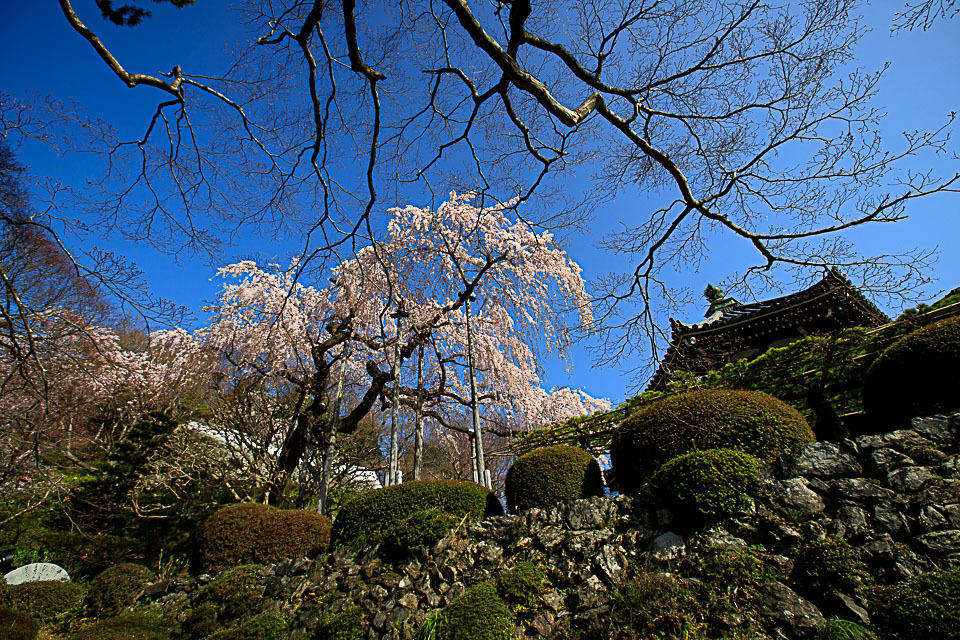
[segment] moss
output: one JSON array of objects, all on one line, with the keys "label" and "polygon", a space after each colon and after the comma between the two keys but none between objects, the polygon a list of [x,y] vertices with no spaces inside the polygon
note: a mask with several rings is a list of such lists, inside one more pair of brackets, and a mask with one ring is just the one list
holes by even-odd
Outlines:
[{"label": "moss", "polygon": [[33,640],[38,634],[39,630],[39,626],[30,614],[7,607],[0,606],[0,637],[9,640]]},{"label": "moss", "polygon": [[284,616],[277,612],[266,612],[257,616],[235,628],[217,632],[209,636],[210,640],[281,640],[286,636],[287,622]]},{"label": "moss", "polygon": [[143,611],[145,612],[128,613],[112,618],[95,622],[69,635],[69,640],[168,640],[173,637],[173,626],[156,611]]},{"label": "moss", "polygon": [[515,619],[499,595],[493,583],[484,582],[469,589],[444,609],[435,633],[436,640],[508,640],[511,636]]},{"label": "moss", "polygon": [[183,621],[181,627],[181,631],[184,638],[199,639],[207,638],[219,629],[220,625],[218,619],[218,607],[214,604],[208,602],[197,606],[190,610]]},{"label": "moss", "polygon": [[855,551],[844,539],[837,536],[828,536],[822,539],[810,542],[800,547],[790,576],[790,580],[795,590],[814,601],[819,601],[822,595],[834,590],[839,590],[846,593],[854,593],[862,588],[867,575],[866,567]]},{"label": "moss", "polygon": [[217,570],[234,565],[251,563],[264,564],[274,563],[286,558],[313,555],[326,548],[329,541],[331,525],[329,519],[311,511],[283,510],[261,504],[243,503],[225,507],[219,510],[202,525],[199,532],[199,550],[203,566],[208,570]]},{"label": "moss", "polygon": [[335,613],[328,613],[321,617],[319,622],[312,635],[312,640],[358,640],[362,637],[365,630],[365,621],[362,609],[354,607]]},{"label": "moss", "polygon": [[25,583],[9,587],[0,592],[0,603],[13,609],[31,614],[42,624],[47,624],[51,621],[61,620],[70,615],[79,612],[84,596],[84,590],[82,586],[76,583],[71,583],[51,581],[42,581]]},{"label": "moss", "polygon": [[580,448],[564,445],[557,445],[543,448],[521,456],[511,466],[506,476],[505,491],[508,507],[514,513],[534,507],[545,508],[583,498],[603,495],[603,483],[599,465],[588,452]]},{"label": "moss", "polygon": [[129,563],[124,563],[107,569],[92,580],[85,601],[85,605],[89,614],[98,617],[117,614],[122,609],[135,603],[137,597],[144,587],[154,579],[154,573],[145,566]]},{"label": "moss", "polygon": [[875,588],[870,597],[871,621],[884,640],[925,640],[933,637],[942,640],[960,640],[960,591],[960,566],[914,577],[897,586]]},{"label": "moss", "polygon": [[225,571],[215,579],[201,588],[198,594],[197,605],[210,604],[216,607],[220,621],[230,621],[263,611],[268,601],[262,596],[258,584],[260,580],[260,567],[256,565],[242,565]]},{"label": "moss", "polygon": [[817,628],[816,640],[878,640],[877,636],[870,630],[854,622],[844,620],[837,618],[826,620]]},{"label": "moss", "polygon": [[901,338],[886,349],[867,371],[863,386],[863,400],[866,414],[875,420],[891,423],[938,412],[948,412],[960,408],[960,396],[957,392],[956,372],[960,365],[960,316],[954,316],[919,329]]},{"label": "moss", "polygon": [[695,520],[706,518],[722,518],[728,516],[748,502],[747,490],[757,479],[760,467],[759,460],[750,454],[731,449],[710,449],[703,451],[694,451],[677,457],[663,465],[654,476],[652,482],[663,502],[671,506],[680,516]]},{"label": "moss", "polygon": [[644,407],[624,420],[614,433],[611,444],[611,463],[618,490],[625,492],[636,491],[667,461],[696,449],[732,448],[747,452],[764,461],[770,461],[786,448],[796,448],[814,439],[814,435],[804,418],[792,407],[768,395],[757,392],[721,390],[703,390],[684,393],[658,400]]},{"label": "moss", "polygon": [[709,547],[704,549],[702,553],[693,557],[694,566],[685,566],[685,569],[694,571],[703,582],[713,587],[724,589],[731,587],[755,587],[775,577],[762,561],[749,551],[739,551],[721,547]]},{"label": "moss", "polygon": [[332,540],[334,545],[353,544],[358,545],[381,541],[386,532],[419,511],[431,509],[460,518],[478,519],[502,513],[502,507],[496,494],[475,483],[444,480],[434,481],[414,481],[361,493],[345,504],[338,513],[333,528]]},{"label": "moss", "polygon": [[397,557],[405,556],[415,549],[426,547],[432,547],[460,522],[460,518],[456,516],[442,512],[436,509],[427,509],[415,512],[405,519],[386,530],[382,538],[384,547],[388,554]]},{"label": "moss", "polygon": [[542,600],[542,596],[548,585],[547,577],[543,568],[530,562],[520,562],[511,569],[503,572],[497,577],[496,584],[498,592],[503,600],[514,609],[532,610],[538,607]]}]

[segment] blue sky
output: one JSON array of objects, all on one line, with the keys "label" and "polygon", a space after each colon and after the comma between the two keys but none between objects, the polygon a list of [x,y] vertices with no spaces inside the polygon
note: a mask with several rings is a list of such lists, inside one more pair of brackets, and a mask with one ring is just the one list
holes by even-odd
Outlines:
[{"label": "blue sky", "polygon": [[[4,2],[0,8],[0,36],[5,51],[0,60],[2,91],[20,99],[30,94],[69,97],[84,105],[90,115],[107,119],[126,135],[140,133],[157,102],[157,93],[147,88],[128,90],[69,27],[54,1],[38,2]],[[886,61],[891,63],[875,103],[887,111],[884,138],[896,141],[901,131],[939,127],[960,104],[960,79],[956,70],[960,51],[960,19],[940,21],[927,31],[889,33],[893,15],[903,2],[874,2],[866,7],[866,20],[874,30],[860,42],[856,54],[860,67],[878,70]],[[91,0],[77,0],[77,10],[129,69],[160,73],[188,59],[192,70],[223,71],[223,50],[243,35],[234,15],[221,0],[198,0],[197,5],[179,11],[165,4],[148,3],[155,16],[136,29],[120,29],[101,21]],[[949,194],[930,198],[911,207],[907,221],[860,231],[854,236],[864,253],[899,251],[914,247],[941,250],[935,275],[938,279],[926,292],[928,298],[960,284],[960,253],[955,246],[960,238],[960,196]],[[101,241],[138,262],[156,293],[196,310],[215,295],[216,283],[210,281],[212,267],[201,262],[176,263],[146,248],[112,238]],[[591,235],[570,240],[570,255],[584,267],[586,277],[593,278],[609,269],[611,257],[596,248],[596,242],[620,220],[629,219],[643,204],[642,194],[628,189],[596,212]],[[548,385],[582,387],[591,394],[621,400],[635,388],[637,381],[607,366],[593,368],[590,355],[582,345],[573,354],[571,371],[559,363],[548,364]],[[58,156],[43,145],[28,142],[19,153],[34,175],[77,185],[97,175],[98,168],[82,155]],[[709,282],[719,281],[753,257],[746,246],[737,240],[719,239],[709,260],[698,271],[677,275],[677,281],[699,292]],[[230,251],[236,257],[259,251],[266,255],[284,256],[291,247],[249,239]],[[946,157],[916,163],[915,169],[957,170]],[[700,320],[704,305],[699,301],[680,316],[683,321]]]}]

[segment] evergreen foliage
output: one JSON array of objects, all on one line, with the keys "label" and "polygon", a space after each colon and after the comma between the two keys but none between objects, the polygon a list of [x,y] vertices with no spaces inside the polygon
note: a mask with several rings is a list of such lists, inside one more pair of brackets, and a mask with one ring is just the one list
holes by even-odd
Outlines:
[{"label": "evergreen foliage", "polygon": [[328,613],[321,617],[319,622],[312,635],[312,640],[359,640],[364,630],[364,616],[362,610],[354,607],[335,613]]},{"label": "evergreen foliage", "polygon": [[696,520],[704,518],[722,518],[730,515],[746,504],[748,488],[757,481],[760,465],[759,460],[750,454],[732,449],[721,448],[691,452],[677,457],[664,464],[653,477],[652,482],[664,503],[668,504],[682,516]]},{"label": "evergreen foliage", "polygon": [[383,534],[382,538],[385,551],[393,557],[402,557],[410,554],[413,550],[426,547],[431,547],[441,540],[448,532],[461,521],[459,517],[434,509],[426,509],[415,512],[405,519],[388,528]]},{"label": "evergreen foliage", "polygon": [[824,594],[836,590],[852,594],[862,588],[867,576],[866,567],[852,547],[842,537],[832,535],[802,545],[798,551],[791,574],[790,580],[796,591],[803,595],[816,601]]},{"label": "evergreen foliage", "polygon": [[467,517],[474,520],[489,516],[502,514],[502,506],[494,493],[475,483],[443,480],[431,481],[413,481],[361,493],[345,504],[337,515],[333,528],[332,541],[334,545],[380,543],[387,531],[408,519],[416,512],[432,509],[461,519]]},{"label": "evergreen foliage", "polygon": [[135,603],[137,596],[154,578],[153,572],[145,566],[131,563],[124,563],[110,568],[104,571],[92,580],[85,601],[85,606],[89,614],[98,617],[118,614],[123,608]]},{"label": "evergreen foliage", "polygon": [[508,640],[511,636],[514,624],[514,618],[492,582],[485,582],[472,587],[445,608],[435,631],[435,640]]},{"label": "evergreen foliage", "polygon": [[921,328],[901,338],[885,350],[866,373],[863,385],[863,401],[866,412],[874,420],[891,423],[938,412],[947,412],[960,408],[960,394],[956,374],[960,367],[960,316],[954,316]]},{"label": "evergreen foliage", "polygon": [[273,563],[285,558],[314,555],[327,547],[330,537],[331,525],[329,519],[312,511],[284,510],[265,505],[252,503],[242,503],[224,507],[217,511],[201,526],[198,536],[201,563],[208,570],[217,570],[238,564],[264,564]]},{"label": "evergreen foliage", "polygon": [[618,490],[625,492],[637,491],[666,461],[696,449],[734,448],[749,453],[763,461],[770,461],[786,448],[795,448],[814,440],[814,436],[803,416],[790,406],[764,393],[715,389],[688,392],[664,398],[645,406],[625,420],[614,433],[610,449],[612,468]]},{"label": "evergreen foliage", "polygon": [[[227,570],[199,590],[196,605],[209,604],[216,608],[218,619],[222,621],[241,619],[264,611],[268,603],[259,591],[260,567],[256,565],[241,565]],[[204,612],[201,622],[209,617],[209,612]]]},{"label": "evergreen foliage", "polygon": [[817,633],[816,640],[878,640],[877,636],[870,630],[854,622],[836,618],[825,620],[817,629]]},{"label": "evergreen foliage", "polygon": [[47,624],[79,610],[84,597],[84,589],[79,583],[52,581],[39,581],[37,582],[28,582],[8,587],[0,591],[0,605],[9,607],[18,611],[29,613],[42,624]]},{"label": "evergreen foliage", "polygon": [[537,450],[519,457],[511,466],[506,476],[505,489],[507,504],[512,514],[531,508],[548,508],[557,504],[603,494],[603,481],[598,463],[588,452],[580,448],[564,445],[557,445]]},{"label": "evergreen foliage", "polygon": [[34,640],[39,632],[40,627],[30,614],[4,606],[0,606],[0,636],[6,640]]},{"label": "evergreen foliage", "polygon": [[943,640],[960,640],[960,566],[935,572],[916,576],[897,586],[875,588],[871,596],[871,621],[884,640],[925,640],[936,638]]},{"label": "evergreen foliage", "polygon": [[208,640],[280,640],[284,638],[287,626],[287,621],[280,613],[272,611],[263,613],[232,629],[222,630],[210,635]]},{"label": "evergreen foliage", "polygon": [[173,636],[173,625],[155,611],[142,611],[133,613],[127,613],[119,616],[98,621],[83,627],[69,635],[69,640],[170,640]]}]

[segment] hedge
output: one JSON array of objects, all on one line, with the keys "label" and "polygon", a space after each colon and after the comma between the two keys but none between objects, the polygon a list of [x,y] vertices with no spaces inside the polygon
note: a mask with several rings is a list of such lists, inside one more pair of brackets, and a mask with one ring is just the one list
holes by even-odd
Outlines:
[{"label": "hedge", "polygon": [[956,374],[960,367],[960,316],[955,316],[921,328],[899,339],[886,349],[867,371],[863,386],[863,400],[865,412],[874,420],[889,424],[915,417],[960,409],[960,383]]},{"label": "hedge", "polygon": [[616,430],[611,441],[611,464],[617,488],[622,492],[636,491],[667,461],[694,450],[730,448],[744,451],[764,461],[771,461],[786,448],[797,448],[815,439],[814,435],[803,416],[787,404],[762,392],[722,390],[698,390],[663,398],[643,407],[623,421]]},{"label": "hedge", "polygon": [[284,510],[262,504],[242,503],[221,508],[203,523],[198,534],[200,559],[205,569],[214,571],[240,564],[271,564],[286,558],[314,555],[325,549],[329,543],[331,524],[329,519],[312,511]]},{"label": "hedge", "polygon": [[508,640],[511,636],[514,624],[514,618],[492,582],[484,582],[468,589],[464,594],[455,600],[443,610],[435,635],[435,640]]},{"label": "hedge", "polygon": [[722,448],[691,452],[677,457],[663,465],[653,477],[652,482],[663,502],[687,519],[722,518],[730,515],[746,504],[748,488],[757,481],[760,465],[759,460],[750,454],[732,449]]},{"label": "hedge", "polygon": [[539,449],[519,457],[511,466],[506,476],[505,489],[507,504],[511,512],[516,513],[531,508],[548,508],[556,504],[603,494],[603,482],[599,465],[588,452],[580,448],[566,445],[558,445]]},{"label": "hedge", "polygon": [[417,512],[431,509],[460,518],[476,519],[502,514],[503,510],[496,494],[477,484],[466,482],[446,480],[414,481],[361,493],[350,500],[340,509],[333,526],[332,541],[334,546],[350,544],[358,545],[381,542],[385,533]]}]

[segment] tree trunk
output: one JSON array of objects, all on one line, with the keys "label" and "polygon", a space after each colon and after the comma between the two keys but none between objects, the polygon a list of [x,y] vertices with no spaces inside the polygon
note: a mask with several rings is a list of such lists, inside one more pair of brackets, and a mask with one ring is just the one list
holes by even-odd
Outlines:
[{"label": "tree trunk", "polygon": [[476,377],[475,363],[472,332],[470,299],[465,301],[468,358],[468,365],[471,397],[474,452],[475,481],[483,486],[487,486],[485,470],[484,451],[480,421]]},{"label": "tree trunk", "polygon": [[282,501],[283,495],[290,478],[302,459],[307,445],[307,438],[310,419],[308,415],[302,413],[297,415],[295,426],[285,439],[278,460],[278,469],[273,480],[270,485],[266,497],[266,503],[277,507]]},{"label": "tree trunk", "polygon": [[343,351],[342,361],[335,396],[332,405],[330,427],[324,441],[324,450],[322,460],[322,469],[320,493],[318,501],[317,511],[322,514],[327,510],[327,504],[330,482],[332,461],[336,451],[336,440],[340,423],[340,407],[342,399],[349,356],[349,352],[345,343]]},{"label": "tree trunk", "polygon": [[422,471],[423,445],[423,368],[424,348],[422,343],[419,348],[418,358],[417,379],[417,405],[415,421],[415,435],[413,469],[413,478],[416,482],[421,479]]},{"label": "tree trunk", "polygon": [[394,362],[393,389],[391,407],[391,423],[389,447],[389,465],[387,481],[387,485],[399,484],[399,388],[401,380],[400,362],[401,352],[402,314],[399,310],[394,316],[395,320],[396,338],[394,352]]}]

